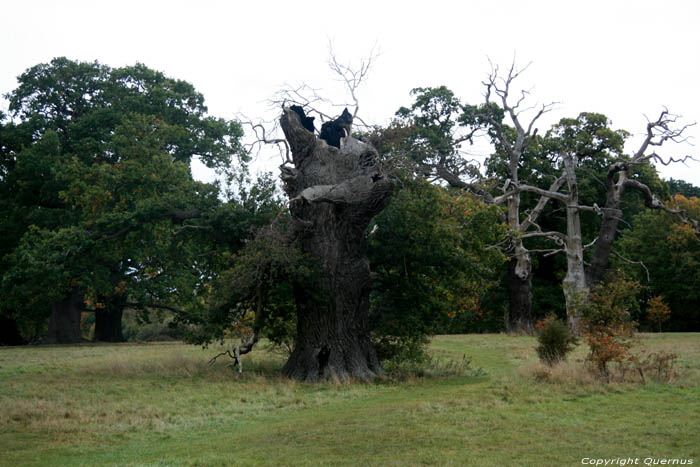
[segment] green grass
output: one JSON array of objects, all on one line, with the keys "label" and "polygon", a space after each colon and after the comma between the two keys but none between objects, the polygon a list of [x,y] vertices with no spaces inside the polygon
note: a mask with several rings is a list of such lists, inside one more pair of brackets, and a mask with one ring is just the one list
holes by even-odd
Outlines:
[{"label": "green grass", "polygon": [[690,459],[700,463],[700,334],[652,334],[642,336],[647,348],[672,350],[681,356],[677,364],[682,376],[670,384],[603,383],[575,376],[585,349],[579,348],[566,366],[549,381],[536,382],[532,375],[537,366],[533,338],[498,335],[440,336],[431,344],[431,352],[442,361],[470,356],[473,365],[485,369],[486,376],[470,377],[414,378],[401,383],[386,381],[369,384],[299,384],[277,377],[283,358],[263,351],[245,360],[243,376],[236,376],[222,360],[210,368],[206,362],[218,349],[205,350],[183,344],[50,346],[0,349],[0,465],[8,465],[354,465],[581,465],[581,458],[621,458]]}]

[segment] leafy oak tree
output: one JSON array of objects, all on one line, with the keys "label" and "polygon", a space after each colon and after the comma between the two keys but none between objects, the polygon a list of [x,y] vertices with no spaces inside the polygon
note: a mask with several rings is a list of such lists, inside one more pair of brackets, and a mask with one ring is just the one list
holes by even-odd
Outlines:
[{"label": "leafy oak tree", "polygon": [[18,322],[27,337],[37,340],[48,324],[47,342],[74,342],[80,339],[79,318],[82,309],[96,312],[96,339],[121,340],[121,313],[130,300],[159,300],[169,291],[184,291],[184,283],[196,281],[199,271],[191,267],[193,251],[173,236],[187,220],[199,217],[219,204],[216,188],[193,181],[188,165],[195,156],[210,167],[225,170],[245,164],[246,157],[238,141],[243,132],[235,122],[208,117],[203,97],[187,82],[173,79],[142,65],[113,69],[104,65],[58,58],[31,68],[18,77],[19,87],[7,95],[12,119],[3,122],[1,199],[4,208],[0,228],[7,241],[2,252],[2,314]]}]

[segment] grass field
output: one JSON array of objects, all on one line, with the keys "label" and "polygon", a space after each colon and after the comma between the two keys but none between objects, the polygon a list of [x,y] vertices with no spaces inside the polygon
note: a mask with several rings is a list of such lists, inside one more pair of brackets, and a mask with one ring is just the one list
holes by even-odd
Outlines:
[{"label": "grass field", "polygon": [[244,361],[244,375],[236,376],[222,361],[211,367],[206,363],[218,349],[203,349],[178,343],[138,345],[131,344],[0,348],[0,465],[8,465],[352,465],[582,465],[582,459],[639,458],[639,464],[667,459],[700,461],[700,334],[650,334],[641,336],[647,348],[671,350],[679,354],[680,378],[669,384],[601,383],[574,375],[585,350],[581,347],[555,379],[539,382],[533,377],[536,361],[533,338],[498,335],[441,336],[434,339],[430,351],[442,362],[470,357],[473,365],[484,369],[482,376],[411,378],[404,382],[385,381],[369,384],[298,384],[276,376],[284,358],[263,351]]}]

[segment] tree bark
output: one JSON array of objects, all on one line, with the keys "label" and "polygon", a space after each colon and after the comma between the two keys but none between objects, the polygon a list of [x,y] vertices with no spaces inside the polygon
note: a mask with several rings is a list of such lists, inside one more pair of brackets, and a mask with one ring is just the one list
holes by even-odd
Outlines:
[{"label": "tree bark", "polygon": [[82,341],[80,327],[82,294],[74,288],[67,297],[62,301],[53,304],[49,321],[47,334],[42,342],[46,344],[65,344],[78,343]]},{"label": "tree bark", "polygon": [[95,326],[94,341],[105,342],[124,342],[122,330],[122,319],[124,306],[123,301],[115,301],[117,302],[108,303],[106,308],[95,312]]},{"label": "tree bark", "polygon": [[[626,179],[626,170],[620,170],[621,164],[614,164],[608,171],[606,179],[606,189],[607,193],[605,206],[602,212],[602,219],[598,237],[590,265],[587,270],[586,277],[586,282],[589,288],[598,284],[603,278],[605,272],[609,264],[609,259],[612,252],[612,246],[616,237],[618,225],[623,213],[620,208],[622,196],[624,191],[624,183]],[[618,172],[620,172],[620,183],[616,183],[614,179]]]},{"label": "tree bark", "polygon": [[508,317],[506,322],[507,332],[512,333],[532,333],[533,327],[531,310],[532,300],[532,270],[531,261],[529,253],[522,245],[522,240],[518,238],[514,239],[515,245],[513,255],[508,263],[508,284],[509,308]]},{"label": "tree bark", "polygon": [[567,220],[567,232],[565,249],[567,257],[567,273],[563,281],[563,287],[566,303],[568,321],[571,332],[577,334],[581,331],[582,307],[588,301],[589,289],[586,283],[586,279],[580,218],[580,211],[577,178],[575,173],[576,159],[570,155],[564,155],[565,169],[569,191],[566,210]]},{"label": "tree bark", "polygon": [[368,380],[383,372],[370,339],[368,326],[370,271],[366,250],[365,231],[371,219],[387,205],[394,187],[394,181],[383,174],[376,163],[377,154],[373,147],[348,136],[342,139],[339,149],[331,146],[302,127],[297,113],[284,108],[281,125],[292,152],[294,169],[286,166],[282,169],[285,192],[289,195],[291,216],[304,226],[298,237],[302,250],[317,262],[319,269],[316,283],[297,285],[295,292],[298,324],[295,347],[283,370],[283,374],[296,380],[315,381],[322,379],[335,379],[342,381],[353,379]]}]

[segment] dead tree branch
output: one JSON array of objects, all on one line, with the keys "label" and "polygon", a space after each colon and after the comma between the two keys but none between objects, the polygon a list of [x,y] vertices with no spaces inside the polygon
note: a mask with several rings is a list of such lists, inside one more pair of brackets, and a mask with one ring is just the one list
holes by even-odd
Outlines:
[{"label": "dead tree branch", "polygon": [[651,282],[650,273],[648,269],[642,261],[635,261],[625,257],[613,249],[611,253],[620,259],[630,264],[634,264],[639,265],[643,268],[646,274],[647,280],[649,282]]},{"label": "dead tree branch", "polygon": [[333,51],[333,45],[330,39],[328,44],[329,54],[328,66],[338,76],[340,81],[343,82],[354,103],[353,120],[358,119],[363,125],[367,126],[365,122],[358,118],[359,104],[359,100],[357,96],[357,91],[362,84],[366,79],[374,61],[378,58],[379,54],[376,49],[376,45],[372,48],[369,54],[366,58],[361,59],[359,65],[345,64],[339,62],[337,56]]},{"label": "dead tree branch", "polygon": [[255,345],[259,340],[259,335],[257,331],[254,331],[245,342],[242,342],[235,346],[232,355],[231,350],[226,350],[211,358],[208,363],[209,365],[213,365],[219,357],[227,355],[234,361],[227,366],[232,368],[238,365],[238,371],[239,375],[242,374],[243,369],[241,356],[245,354],[250,353]]}]

